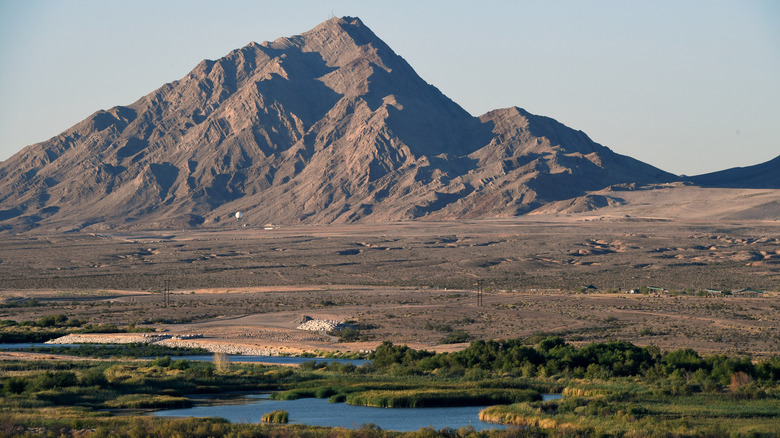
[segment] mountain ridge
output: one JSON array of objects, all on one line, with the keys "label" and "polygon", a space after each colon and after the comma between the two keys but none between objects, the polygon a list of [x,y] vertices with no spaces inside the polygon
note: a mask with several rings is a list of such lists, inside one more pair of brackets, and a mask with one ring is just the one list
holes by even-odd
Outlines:
[{"label": "mountain ridge", "polygon": [[517,107],[497,109],[476,118],[417,75],[409,64],[355,17],[329,19],[306,33],[262,43],[252,42],[217,60],[204,60],[183,78],[166,84],[129,105],[98,111],[52,139],[29,146],[0,164],[0,228],[17,231],[39,228],[66,231],[156,227],[185,227],[219,223],[241,210],[247,224],[279,223],[283,224],[505,217],[528,213],[545,204],[615,185],[656,183],[674,180],[675,176],[593,142],[586,134]]},{"label": "mountain ridge", "polygon": [[684,179],[704,187],[731,188],[761,188],[780,189],[780,155],[765,162],[754,165],[742,167],[736,167],[714,172],[688,177]]}]

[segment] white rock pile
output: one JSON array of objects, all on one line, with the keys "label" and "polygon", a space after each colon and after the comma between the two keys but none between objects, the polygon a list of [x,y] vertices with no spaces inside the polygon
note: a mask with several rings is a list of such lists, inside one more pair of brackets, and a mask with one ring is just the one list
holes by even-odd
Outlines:
[{"label": "white rock pile", "polygon": [[279,350],[269,348],[257,347],[246,345],[230,344],[206,342],[192,342],[173,339],[169,339],[155,343],[158,345],[173,347],[188,348],[202,348],[210,352],[240,355],[276,356],[280,354]]},{"label": "white rock pile", "polygon": [[297,326],[297,329],[302,330],[314,331],[319,332],[328,332],[334,330],[343,329],[351,326],[341,321],[331,320],[315,319],[311,319]]},{"label": "white rock pile", "polygon": [[93,343],[102,344],[117,344],[140,343],[146,343],[153,344],[171,338],[171,335],[161,335],[145,333],[143,334],[108,334],[104,335],[84,334],[71,334],[45,342],[48,344],[89,344]]}]

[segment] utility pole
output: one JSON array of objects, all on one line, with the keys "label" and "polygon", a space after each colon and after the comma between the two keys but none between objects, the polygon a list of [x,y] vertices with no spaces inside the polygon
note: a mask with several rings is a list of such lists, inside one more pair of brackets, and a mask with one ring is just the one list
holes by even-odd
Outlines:
[{"label": "utility pole", "polygon": [[165,284],[165,288],[163,291],[163,301],[164,307],[168,307],[168,306],[170,302],[170,290],[169,286],[170,280],[168,279],[164,279]]}]

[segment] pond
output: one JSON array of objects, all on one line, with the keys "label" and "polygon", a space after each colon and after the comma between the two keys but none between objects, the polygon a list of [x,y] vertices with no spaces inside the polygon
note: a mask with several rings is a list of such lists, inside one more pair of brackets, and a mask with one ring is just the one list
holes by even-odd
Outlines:
[{"label": "pond", "polygon": [[[157,411],[152,415],[164,417],[220,417],[236,423],[256,423],[260,421],[263,414],[276,410],[288,411],[290,423],[355,429],[365,424],[374,424],[385,430],[406,431],[415,431],[429,426],[437,430],[449,427],[454,429],[471,425],[475,430],[504,429],[504,425],[487,423],[479,420],[478,413],[487,406],[424,408],[380,408],[348,405],[344,403],[329,403],[327,399],[306,398],[286,401],[268,400],[269,394],[245,395],[246,404],[217,405]],[[560,398],[560,395],[544,394],[544,400]]]}]

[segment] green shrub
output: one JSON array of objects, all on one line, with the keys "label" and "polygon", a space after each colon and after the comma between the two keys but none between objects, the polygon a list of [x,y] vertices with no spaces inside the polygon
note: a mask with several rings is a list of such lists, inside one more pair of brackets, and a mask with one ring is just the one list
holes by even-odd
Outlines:
[{"label": "green shrub", "polygon": [[81,386],[86,386],[90,387],[93,386],[106,387],[108,383],[107,379],[106,379],[102,369],[98,368],[92,368],[85,372],[81,377],[80,382]]},{"label": "green shrub", "polygon": [[16,301],[11,301],[0,304],[0,308],[18,308],[35,307],[44,306],[40,302],[34,299],[28,299],[24,300]]},{"label": "green shrub", "polygon": [[78,385],[78,379],[75,373],[68,371],[58,371],[54,372],[50,371],[46,371],[45,373],[39,375],[33,380],[32,385],[36,390],[44,390],[56,388],[61,388]]},{"label": "green shrub", "polygon": [[157,366],[165,368],[169,367],[171,364],[171,360],[170,356],[165,356],[163,357],[159,357],[155,359],[152,363],[153,366]]},{"label": "green shrub", "polygon": [[4,390],[6,393],[15,394],[20,394],[26,389],[27,385],[27,380],[21,377],[12,377],[5,381]]},{"label": "green shrub", "polygon": [[328,398],[328,402],[331,403],[342,403],[346,401],[347,395],[347,394],[342,393],[338,393]]},{"label": "green shrub", "polygon": [[61,314],[57,314],[55,315],[49,315],[41,317],[37,320],[36,325],[40,327],[59,327],[66,326],[68,321],[68,316]]},{"label": "green shrub", "polygon": [[181,359],[177,360],[173,360],[169,366],[170,369],[183,370],[189,369],[191,365],[191,362],[185,359]]}]

